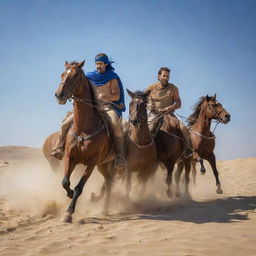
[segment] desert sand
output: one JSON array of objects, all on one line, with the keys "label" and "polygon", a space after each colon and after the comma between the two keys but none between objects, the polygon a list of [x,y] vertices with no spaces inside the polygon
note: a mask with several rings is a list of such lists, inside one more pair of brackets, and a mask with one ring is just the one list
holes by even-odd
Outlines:
[{"label": "desert sand", "polygon": [[[9,146],[0,148],[0,255],[32,255],[87,255],[134,255],[172,255],[193,256],[200,255],[209,256],[214,255],[251,256],[256,255],[256,158],[219,161],[217,164],[224,193],[220,195],[216,194],[215,180],[210,167],[206,164],[207,173],[203,176],[198,172],[196,186],[190,185],[191,198],[185,197],[168,199],[166,195],[165,174],[164,170],[159,169],[153,180],[148,183],[146,194],[140,197],[139,188],[135,181],[129,202],[125,196],[124,184],[118,181],[114,188],[108,216],[103,215],[103,199],[95,204],[90,201],[90,193],[98,191],[103,181],[99,173],[95,170],[78,202],[76,211],[73,217],[73,223],[62,223],[61,219],[69,202],[61,185],[62,175],[51,170],[43,156],[40,149],[25,147]],[[71,184],[75,185],[80,174],[77,169]]]}]

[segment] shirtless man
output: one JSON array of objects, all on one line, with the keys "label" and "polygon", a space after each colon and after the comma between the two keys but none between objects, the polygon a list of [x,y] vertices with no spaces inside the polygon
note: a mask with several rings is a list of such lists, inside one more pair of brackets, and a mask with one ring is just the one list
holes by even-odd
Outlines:
[{"label": "shirtless man", "polygon": [[[93,86],[96,96],[96,98],[104,102],[104,109],[109,117],[114,135],[114,141],[116,152],[115,166],[118,168],[122,168],[126,166],[126,162],[124,156],[122,127],[121,126],[122,114],[125,110],[124,94],[123,87],[122,83],[118,75],[114,71],[114,69],[111,64],[114,62],[109,61],[108,56],[102,52],[95,57],[96,70],[92,72],[85,74]],[[74,115],[70,114],[62,124],[59,139],[56,144],[54,150],[49,154],[59,159],[62,157],[64,149],[66,135],[73,121]]]},{"label": "shirtless man", "polygon": [[[149,86],[146,90],[151,92],[148,97],[149,101],[148,107],[150,112],[149,115],[150,124],[149,125],[151,132],[155,133],[156,128],[158,119],[157,117],[160,112],[169,113],[175,117],[174,112],[177,108],[178,110],[181,106],[181,101],[178,88],[173,84],[169,83],[170,73],[170,69],[166,67],[161,67],[158,73],[158,78],[159,82],[157,82]],[[184,156],[188,156],[192,154],[190,138],[189,132],[185,125],[179,120],[180,127],[184,140],[185,147]]]}]

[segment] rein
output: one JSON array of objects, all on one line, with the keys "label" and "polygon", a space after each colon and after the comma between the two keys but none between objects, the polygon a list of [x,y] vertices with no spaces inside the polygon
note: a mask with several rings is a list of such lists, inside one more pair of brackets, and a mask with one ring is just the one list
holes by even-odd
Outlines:
[{"label": "rein", "polygon": [[154,145],[154,141],[151,137],[151,142],[148,144],[144,145],[140,145],[131,140],[133,144],[135,144],[137,148],[142,149],[144,149]]},{"label": "rein", "polygon": [[76,138],[78,142],[82,142],[90,139],[96,136],[99,132],[105,128],[106,127],[102,124],[94,133],[87,136],[80,136],[73,133],[72,135]]},{"label": "rein", "polygon": [[192,133],[193,133],[205,139],[211,140],[216,138],[215,135],[211,136],[206,136],[192,129],[190,129],[189,132]]}]

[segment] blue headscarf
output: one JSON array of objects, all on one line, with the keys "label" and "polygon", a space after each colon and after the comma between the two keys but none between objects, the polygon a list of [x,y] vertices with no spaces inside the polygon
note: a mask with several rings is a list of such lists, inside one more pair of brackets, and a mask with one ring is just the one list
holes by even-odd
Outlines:
[{"label": "blue headscarf", "polygon": [[114,71],[114,69],[111,64],[115,62],[114,61],[110,61],[107,55],[100,55],[95,57],[95,62],[100,61],[105,62],[103,63],[108,64],[106,68],[106,72],[107,71],[111,70]]},{"label": "blue headscarf", "polygon": [[116,107],[114,107],[116,111],[119,116],[122,116],[122,111],[123,113],[126,109],[125,107],[124,92],[123,85],[118,75],[113,71],[114,69],[111,65],[112,61],[109,61],[108,57],[105,55],[101,55],[103,56],[96,57],[95,62],[98,61],[102,61],[107,64],[108,64],[106,68],[106,72],[102,73],[103,74],[99,73],[96,69],[95,71],[86,73],[86,76],[94,86],[102,86],[111,80],[116,79],[118,80],[118,83],[120,92],[120,96],[119,100],[115,101],[112,102],[118,105],[122,103],[124,107],[123,109],[120,109]]}]

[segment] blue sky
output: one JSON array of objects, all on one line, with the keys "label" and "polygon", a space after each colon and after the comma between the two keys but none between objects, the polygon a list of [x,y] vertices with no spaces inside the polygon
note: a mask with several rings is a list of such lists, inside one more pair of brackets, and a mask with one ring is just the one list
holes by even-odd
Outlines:
[{"label": "blue sky", "polygon": [[[40,147],[47,136],[58,129],[66,112],[72,108],[71,102],[64,106],[57,104],[54,93],[60,81],[60,75],[64,70],[64,61],[87,60],[83,70],[88,71],[94,70],[94,56],[100,52],[105,52],[116,61],[115,67],[123,82],[125,88],[132,90],[142,90],[157,80],[157,71],[162,65],[172,68],[171,81],[178,86],[183,105],[176,113],[187,116],[192,112],[191,108],[200,96],[217,93],[217,98],[231,114],[231,122],[226,125],[220,124],[216,131],[216,151],[218,159],[230,159],[256,156],[256,123],[255,119],[256,101],[256,32],[256,0],[189,0],[119,1],[111,0],[107,1],[23,0],[0,0],[0,6],[0,145],[23,145]],[[126,93],[126,103],[129,99]]]}]

